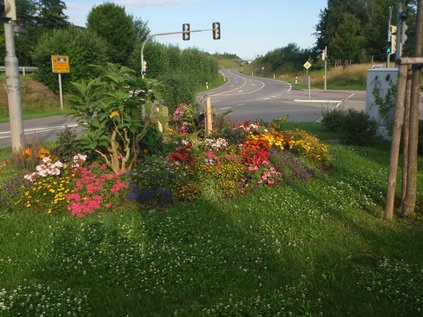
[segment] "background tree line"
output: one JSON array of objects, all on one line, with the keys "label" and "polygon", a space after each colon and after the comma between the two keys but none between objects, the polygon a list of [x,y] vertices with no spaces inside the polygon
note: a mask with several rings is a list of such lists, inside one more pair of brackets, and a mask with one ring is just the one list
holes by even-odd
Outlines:
[{"label": "background tree line", "polygon": [[303,49],[292,43],[269,52],[255,60],[257,64],[262,65],[268,70],[275,72],[281,71],[290,73],[303,70],[304,61],[313,60],[313,68],[317,69],[323,66],[321,59],[322,52],[327,46],[329,59],[335,61],[354,63],[377,61],[386,61],[385,49],[387,45],[388,21],[388,8],[392,6],[393,10],[391,25],[397,25],[398,4],[401,3],[408,16],[407,21],[408,28],[407,35],[407,40],[403,49],[403,56],[411,56],[414,50],[417,0],[328,0],[327,7],[319,12],[319,21],[315,27],[316,42],[314,47],[309,49]]},{"label": "background tree line", "polygon": [[[108,2],[93,7],[89,13],[85,28],[72,25],[64,13],[66,6],[65,2],[60,0],[16,0],[17,20],[15,26],[15,37],[16,53],[20,65],[31,66],[36,66],[40,69],[35,75],[37,79],[44,83],[52,90],[58,92],[57,76],[51,72],[51,55],[66,55],[70,56],[71,73],[62,77],[65,91],[71,89],[70,81],[76,81],[97,76],[96,69],[89,65],[104,65],[109,62],[129,67],[140,73],[140,51],[142,42],[146,39],[150,32],[146,22],[126,13],[124,7]],[[196,49],[181,50],[177,47],[171,46],[166,46],[153,42],[149,42],[144,50],[145,59],[148,63],[148,77],[157,79],[162,82],[161,89],[162,96],[166,104],[173,109],[179,102],[190,103],[194,102],[196,86],[215,79],[218,75],[218,65],[211,55]],[[0,59],[4,60],[5,55],[4,38],[4,33],[1,29],[0,38]]]}]

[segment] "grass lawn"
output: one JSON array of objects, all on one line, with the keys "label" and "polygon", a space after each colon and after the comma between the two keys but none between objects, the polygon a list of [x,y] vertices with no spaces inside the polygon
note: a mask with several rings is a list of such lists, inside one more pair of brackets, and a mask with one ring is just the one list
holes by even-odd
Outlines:
[{"label": "grass lawn", "polygon": [[[0,213],[0,316],[86,316],[364,316],[423,316],[423,230],[421,214],[422,188],[418,186],[419,221],[399,220],[388,222],[382,218],[389,160],[389,145],[385,144],[370,148],[364,148],[331,144],[330,149],[335,158],[332,169],[328,175],[320,175],[306,182],[296,182],[273,188],[268,188],[221,203],[202,201],[191,203],[179,203],[166,210],[138,212],[135,205],[115,213],[99,213],[79,219],[66,214]],[[323,133],[318,124],[298,124],[302,128],[317,133],[322,140],[334,139],[334,135]],[[420,186],[423,178],[420,171],[418,178]]]}]

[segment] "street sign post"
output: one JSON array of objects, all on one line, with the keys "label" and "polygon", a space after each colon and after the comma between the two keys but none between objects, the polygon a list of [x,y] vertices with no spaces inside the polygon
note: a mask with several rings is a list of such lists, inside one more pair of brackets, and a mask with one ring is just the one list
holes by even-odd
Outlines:
[{"label": "street sign post", "polygon": [[61,109],[63,110],[63,98],[62,87],[61,74],[64,73],[70,73],[70,67],[69,56],[65,55],[51,55],[52,71],[53,73],[57,73],[58,75],[59,84],[60,104]]},{"label": "street sign post", "polygon": [[308,69],[309,71],[309,69],[312,65],[307,60],[307,62],[303,64],[303,66],[306,70],[306,74],[308,89],[309,95],[309,99],[311,98],[310,85],[310,79]]}]

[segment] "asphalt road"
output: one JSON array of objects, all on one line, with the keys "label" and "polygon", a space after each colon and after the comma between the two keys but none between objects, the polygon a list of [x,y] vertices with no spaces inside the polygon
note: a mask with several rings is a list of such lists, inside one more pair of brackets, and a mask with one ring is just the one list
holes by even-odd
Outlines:
[{"label": "asphalt road", "polygon": [[[289,121],[298,122],[315,122],[320,120],[324,111],[335,107],[352,108],[363,111],[365,107],[365,91],[350,91],[294,90],[289,83],[280,81],[244,75],[234,70],[223,70],[222,74],[226,77],[226,84],[221,87],[201,93],[197,98],[204,99],[206,95],[211,97],[212,104],[218,112],[230,109],[234,111],[228,116],[235,121],[262,119],[266,121],[288,115]],[[27,143],[33,143],[39,140],[47,140],[55,138],[57,133],[67,127],[73,127],[77,125],[70,117],[62,116],[56,116],[41,119],[27,120],[24,123],[25,138]],[[10,146],[10,127],[8,123],[1,123],[0,128],[0,147]]]},{"label": "asphalt road", "polygon": [[213,106],[218,111],[223,111],[229,109],[234,111],[228,116],[235,121],[244,120],[252,120],[260,118],[266,121],[286,115],[289,117],[288,121],[299,122],[320,121],[323,112],[336,107],[351,108],[358,110],[364,110],[366,93],[365,91],[338,91],[310,90],[293,90],[289,83],[276,80],[254,77],[242,74],[234,70],[224,70],[222,73],[225,77],[227,81],[225,85],[216,89],[208,91],[200,95],[203,98],[209,95]]},{"label": "asphalt road", "polygon": [[[67,127],[76,127],[77,125],[72,118],[65,116],[54,116],[39,119],[27,120],[24,121],[24,126],[25,142],[28,144],[33,143],[31,144],[37,143],[44,140],[50,140],[56,138],[57,133],[61,131]],[[10,123],[0,123],[0,147],[6,147],[11,145],[10,130]]]}]

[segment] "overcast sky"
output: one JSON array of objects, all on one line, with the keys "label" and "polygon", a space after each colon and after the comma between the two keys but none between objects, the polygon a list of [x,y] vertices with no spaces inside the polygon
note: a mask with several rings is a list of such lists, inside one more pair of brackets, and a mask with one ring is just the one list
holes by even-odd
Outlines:
[{"label": "overcast sky", "polygon": [[[295,43],[302,48],[311,48],[315,43],[314,31],[319,19],[319,14],[327,5],[327,0],[264,0],[260,1],[242,0],[116,0],[110,1],[125,7],[126,13],[147,22],[152,34],[181,31],[183,23],[190,23],[191,30],[210,29],[213,22],[221,22],[222,40],[213,40],[211,32],[191,33],[191,41],[183,41],[181,35],[161,36],[156,37],[155,40],[162,43],[175,45],[183,49],[189,47],[195,47],[210,53],[233,53],[244,59],[253,59],[270,51],[285,46],[290,43]],[[106,2],[102,0],[65,0],[67,8],[65,14],[69,16],[70,22],[80,26],[85,26],[87,16],[93,6]]]}]

